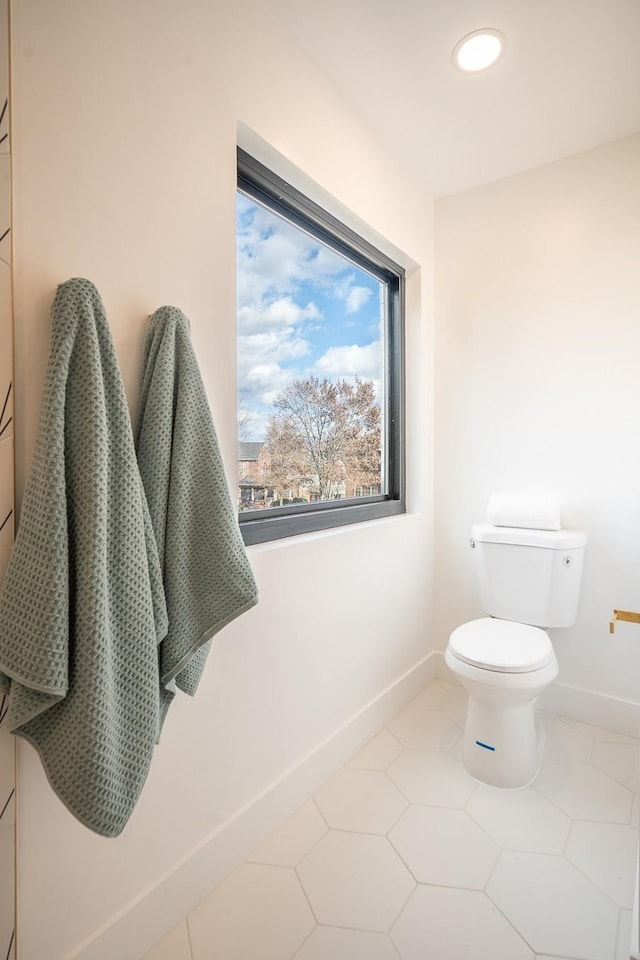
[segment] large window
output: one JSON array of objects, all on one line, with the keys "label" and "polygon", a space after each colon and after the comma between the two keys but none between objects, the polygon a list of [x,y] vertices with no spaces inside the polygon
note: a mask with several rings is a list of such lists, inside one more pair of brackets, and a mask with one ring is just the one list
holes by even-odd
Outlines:
[{"label": "large window", "polygon": [[403,317],[404,271],[400,266],[242,151],[238,152],[237,245],[238,416],[238,503],[240,527],[247,544],[404,512]]}]

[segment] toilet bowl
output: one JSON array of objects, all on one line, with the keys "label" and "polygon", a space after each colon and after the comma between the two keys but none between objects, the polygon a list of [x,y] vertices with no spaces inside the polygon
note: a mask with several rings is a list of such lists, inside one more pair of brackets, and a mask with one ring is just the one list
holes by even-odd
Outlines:
[{"label": "toilet bowl", "polygon": [[538,696],[558,675],[558,663],[548,634],[539,627],[492,617],[485,617],[465,623],[451,633],[445,655],[445,663],[469,693],[461,760],[464,767],[472,777],[492,785],[511,788],[526,786],[536,777],[540,764],[544,741],[544,730],[535,717],[535,704]]}]

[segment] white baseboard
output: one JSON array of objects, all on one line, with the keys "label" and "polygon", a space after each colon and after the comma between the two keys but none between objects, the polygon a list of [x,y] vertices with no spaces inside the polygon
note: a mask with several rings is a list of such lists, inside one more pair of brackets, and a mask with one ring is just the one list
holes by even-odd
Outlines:
[{"label": "white baseboard", "polygon": [[538,704],[541,709],[583,722],[638,738],[640,734],[640,704],[561,683],[555,682],[539,697]]},{"label": "white baseboard", "polygon": [[[640,704],[562,683],[554,682],[539,696],[538,703],[540,709],[586,723],[635,737],[640,737]],[[434,651],[435,677],[453,682],[458,682],[456,677],[445,664],[443,652]]]},{"label": "white baseboard", "polygon": [[178,863],[69,954],[65,960],[111,960],[115,957],[140,958],[207,895],[232,869],[240,863],[282,823],[305,802],[394,716],[434,678],[438,656],[431,653],[378,695],[315,748],[207,837]]}]

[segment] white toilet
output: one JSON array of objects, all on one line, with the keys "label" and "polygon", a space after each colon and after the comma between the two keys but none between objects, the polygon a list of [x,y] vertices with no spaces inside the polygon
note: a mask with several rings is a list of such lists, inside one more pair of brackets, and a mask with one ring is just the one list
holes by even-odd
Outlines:
[{"label": "white toilet", "polygon": [[499,787],[522,787],[533,781],[539,769],[544,739],[542,727],[535,719],[535,699],[558,674],[558,665],[551,641],[544,628],[568,627],[576,622],[586,535],[580,531],[526,529],[477,524],[472,527],[471,545],[475,551],[482,607],[490,616],[465,623],[451,633],[444,660],[469,693],[461,760],[465,769],[476,779]]}]

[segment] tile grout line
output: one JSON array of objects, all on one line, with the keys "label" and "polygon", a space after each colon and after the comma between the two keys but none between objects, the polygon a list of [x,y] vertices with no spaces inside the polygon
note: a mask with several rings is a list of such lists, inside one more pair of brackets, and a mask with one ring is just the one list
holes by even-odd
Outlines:
[{"label": "tile grout line", "polygon": [[614,949],[613,960],[615,960],[619,955],[618,948],[620,944],[620,938],[622,933],[623,927],[622,919],[623,911],[632,912],[627,908],[622,908],[622,906],[619,910],[617,931],[616,936]]},{"label": "tile grout line", "polygon": [[289,960],[294,960],[297,955],[313,934],[319,925],[318,919],[310,901],[303,883],[297,871],[297,867],[290,868],[291,869],[306,901],[312,916],[314,923],[312,928],[307,935],[290,956]]},{"label": "tile grout line", "polygon": [[189,921],[190,913],[185,916],[185,922],[187,933],[187,939],[189,950],[190,956],[190,960],[196,960],[193,945]]},{"label": "tile grout line", "polygon": [[539,795],[550,803],[566,816],[573,821],[580,820],[591,822],[625,823],[630,824],[633,811],[633,800],[634,792],[627,787],[615,780],[603,771],[600,770],[589,761],[576,761],[568,759],[564,760],[552,760],[542,761],[543,763],[568,763],[576,766],[589,767],[606,777],[618,786],[620,786],[632,795],[631,808],[627,821],[593,820],[583,817],[572,817],[553,799],[541,791],[536,783],[537,777],[531,785],[531,788],[536,790]]},{"label": "tile grout line", "polygon": [[[619,910],[624,909],[632,909],[632,907],[623,907],[618,903],[595,881],[586,874],[584,872],[576,863],[567,856],[562,857],[594,888]],[[615,826],[626,826],[623,824],[611,824]]]},{"label": "tile grout line", "polygon": [[519,930],[506,914],[490,895],[487,888],[498,864],[504,853],[513,852],[502,850],[490,877],[482,892],[500,915],[522,941],[531,951],[534,957],[538,955],[533,946],[525,936],[521,930]]}]

